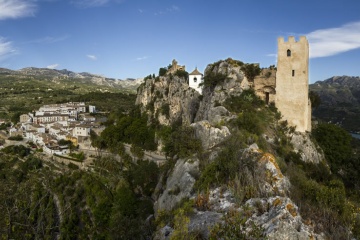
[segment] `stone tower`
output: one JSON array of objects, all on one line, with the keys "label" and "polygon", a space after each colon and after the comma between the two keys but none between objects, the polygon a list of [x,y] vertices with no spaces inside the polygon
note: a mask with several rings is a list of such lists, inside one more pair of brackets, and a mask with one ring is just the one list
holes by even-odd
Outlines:
[{"label": "stone tower", "polygon": [[290,126],[295,126],[297,131],[302,132],[311,131],[311,105],[308,94],[309,54],[309,45],[305,36],[300,37],[299,41],[295,41],[295,38],[291,36],[286,43],[283,38],[278,38],[278,57],[276,77],[276,94],[275,105],[281,113],[285,121],[286,119]]}]

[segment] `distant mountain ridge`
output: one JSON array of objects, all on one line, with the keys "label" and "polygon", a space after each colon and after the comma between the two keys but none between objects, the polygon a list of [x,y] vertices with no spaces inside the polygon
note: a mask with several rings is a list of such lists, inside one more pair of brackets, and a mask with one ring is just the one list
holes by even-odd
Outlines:
[{"label": "distant mountain ridge", "polygon": [[134,79],[130,78],[123,80],[113,78],[109,78],[99,75],[86,72],[77,73],[70,71],[66,69],[60,70],[54,69],[29,67],[18,70],[13,70],[4,68],[0,68],[0,75],[14,76],[25,77],[34,77],[52,81],[59,83],[63,79],[74,79],[74,81],[79,81],[83,83],[89,83],[97,85],[118,88],[124,88],[128,90],[135,91],[140,84],[144,81],[143,78]]},{"label": "distant mountain ridge", "polygon": [[314,109],[313,115],[319,119],[341,125],[341,126],[350,131],[359,132],[360,130],[360,77],[356,76],[335,76],[323,81],[318,81],[309,86],[310,90],[316,92],[320,97],[322,102],[318,109]]}]

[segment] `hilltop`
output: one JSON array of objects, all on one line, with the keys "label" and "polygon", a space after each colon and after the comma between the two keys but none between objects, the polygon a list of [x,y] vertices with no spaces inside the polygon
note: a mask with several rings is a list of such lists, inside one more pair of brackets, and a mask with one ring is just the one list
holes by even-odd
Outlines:
[{"label": "hilltop", "polygon": [[[347,132],[337,126],[319,123],[313,132],[296,132],[294,127],[281,119],[281,114],[274,105],[258,98],[241,61],[226,59],[208,65],[204,73],[202,95],[190,87],[187,81],[187,73],[183,70],[172,72],[165,68],[162,76],[149,76],[139,87],[136,95],[129,98],[133,102],[123,111],[111,110],[103,131],[90,131],[92,153],[85,153],[87,149],[78,149],[76,155],[91,159],[93,163],[83,166],[84,162],[61,164],[52,156],[46,156],[38,151],[34,152],[25,146],[12,146],[4,148],[0,153],[0,176],[2,180],[0,200],[8,204],[0,207],[3,218],[0,222],[0,228],[6,237],[19,238],[25,234],[30,238],[50,238],[71,239],[80,238],[103,239],[298,239],[347,239],[360,236],[360,189],[359,148],[352,148],[353,139]],[[252,75],[266,78],[270,69],[259,69]],[[99,96],[99,103],[108,96],[110,92]],[[114,100],[111,105],[121,104],[123,99]],[[159,156],[164,164],[159,166],[155,163]],[[86,171],[78,169],[77,165],[85,167]]]}]

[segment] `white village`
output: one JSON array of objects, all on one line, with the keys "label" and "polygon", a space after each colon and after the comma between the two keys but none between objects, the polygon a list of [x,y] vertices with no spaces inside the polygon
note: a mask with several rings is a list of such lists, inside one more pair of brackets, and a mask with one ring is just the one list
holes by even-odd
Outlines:
[{"label": "white village", "polygon": [[77,147],[88,140],[89,143],[90,130],[92,129],[96,132],[101,131],[100,123],[93,114],[96,112],[96,107],[91,105],[87,105],[83,102],[67,102],[69,103],[45,105],[41,107],[37,111],[26,114],[20,115],[20,122],[12,126],[8,131],[11,138],[23,138],[25,142],[31,143],[32,148],[39,148],[45,153],[59,155],[65,155],[70,153],[70,146],[62,144],[65,141],[72,141],[73,146]]}]

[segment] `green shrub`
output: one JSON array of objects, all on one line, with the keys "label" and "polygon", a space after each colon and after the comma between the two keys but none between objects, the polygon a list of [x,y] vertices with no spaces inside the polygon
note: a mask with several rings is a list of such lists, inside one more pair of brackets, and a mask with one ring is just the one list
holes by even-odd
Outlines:
[{"label": "green shrub", "polygon": [[161,108],[161,113],[167,117],[168,119],[170,116],[170,105],[168,103],[164,103]]},{"label": "green shrub", "polygon": [[194,129],[188,126],[183,126],[179,127],[173,127],[172,132],[167,134],[169,135],[163,135],[164,145],[163,151],[165,152],[166,156],[174,157],[176,154],[180,158],[184,158],[196,153],[200,153],[202,150],[202,144],[200,140],[196,138],[195,134]]},{"label": "green shrub", "polygon": [[256,64],[246,64],[242,66],[241,69],[242,70],[249,81],[254,81],[255,77],[259,75],[261,71],[260,67]]},{"label": "green shrub", "polygon": [[20,135],[15,135],[17,136],[12,136],[7,139],[17,141],[22,141],[23,139],[24,138]]},{"label": "green shrub", "polygon": [[142,148],[135,145],[132,145],[130,149],[131,152],[136,158],[141,159],[144,157],[144,150]]},{"label": "green shrub", "polygon": [[224,106],[230,111],[240,113],[238,112],[247,111],[256,111],[257,108],[260,108],[265,106],[265,104],[255,93],[253,89],[249,89],[243,91],[240,96],[230,96],[232,97],[226,99],[224,103]]},{"label": "green shrub", "polygon": [[226,80],[227,76],[226,74],[216,73],[215,73],[211,71],[209,72],[207,72],[204,77],[204,81],[200,84],[203,85],[205,87],[209,87],[212,91],[216,86],[217,85],[222,83]]},{"label": "green shrub", "polygon": [[219,223],[214,226],[211,230],[210,235],[210,239],[236,239],[240,240],[255,239],[264,239],[263,233],[263,229],[253,223],[250,229],[246,226],[247,218],[243,213],[235,211],[231,211],[225,215],[223,223]]},{"label": "green shrub", "polygon": [[189,76],[189,73],[183,70],[177,70],[174,74],[174,75],[180,77],[178,78],[183,78],[187,80]]},{"label": "green shrub", "polygon": [[166,68],[160,68],[159,71],[159,76],[164,76],[167,72],[168,69]]},{"label": "green shrub", "polygon": [[350,134],[345,130],[333,124],[321,123],[312,131],[312,135],[320,146],[324,152],[326,159],[329,161],[331,170],[336,173],[345,166],[346,166],[352,156],[351,142],[352,138]]}]

